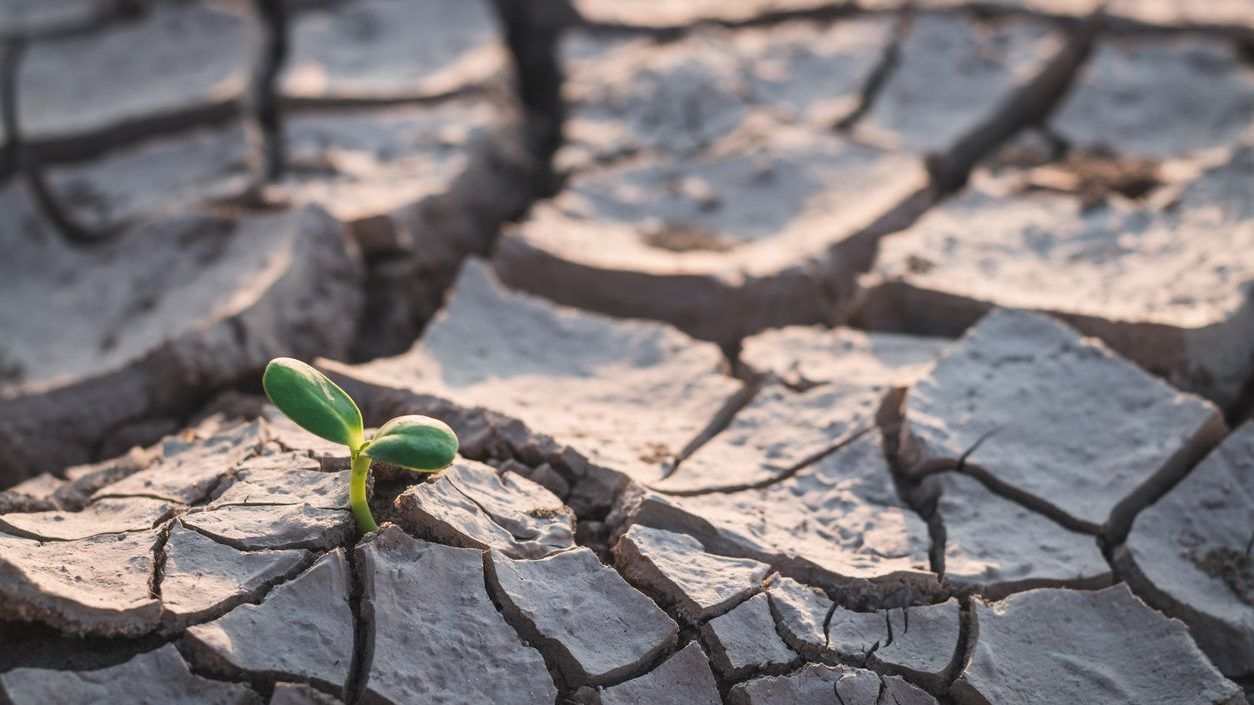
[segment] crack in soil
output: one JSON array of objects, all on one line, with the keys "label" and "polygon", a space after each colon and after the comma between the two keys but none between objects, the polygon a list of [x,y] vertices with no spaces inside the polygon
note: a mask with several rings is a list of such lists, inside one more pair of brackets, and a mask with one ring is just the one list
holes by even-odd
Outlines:
[{"label": "crack in soil", "polygon": [[160,647],[175,640],[177,636],[154,633],[138,637],[82,637],[61,632],[40,622],[4,620],[0,622],[0,642],[6,646],[0,650],[0,674],[19,668],[36,668],[56,670],[93,670],[118,665],[139,655]]},{"label": "crack in soil", "polygon": [[[275,687],[278,682],[292,679],[275,676],[267,678],[265,674],[250,675],[241,671],[235,671],[229,674],[223,671],[206,669],[198,665],[193,655],[187,648],[183,639],[177,637],[173,642],[191,673],[199,677],[222,682],[243,684],[259,694],[265,702],[269,702]],[[312,684],[301,681],[322,693],[327,691]]]},{"label": "crack in soil", "polygon": [[93,231],[77,222],[62,205],[44,177],[39,159],[28,146],[23,136],[20,119],[20,84],[19,75],[27,44],[26,39],[18,37],[5,42],[0,59],[0,121],[9,143],[0,162],[0,178],[17,172],[25,177],[28,189],[45,217],[66,242],[76,246],[96,244],[111,239],[119,230],[115,228]]},{"label": "crack in soil", "polygon": [[1102,527],[1071,517],[1051,503],[1002,480],[979,464],[971,461],[971,457],[978,448],[1004,428],[998,426],[978,438],[972,446],[962,453],[952,468],[938,468],[924,472],[931,474],[949,469],[969,476],[980,482],[985,488],[997,495],[1045,517],[1064,528],[1074,532],[1096,536],[1102,536]]},{"label": "crack in soil", "polygon": [[373,663],[375,640],[375,628],[373,618],[367,618],[364,610],[366,586],[365,568],[357,552],[359,541],[346,549],[346,557],[349,565],[350,585],[349,599],[353,617],[354,629],[354,647],[347,678],[344,685],[345,702],[351,705],[359,700],[366,689]]},{"label": "crack in soil", "polygon": [[113,0],[109,2],[92,3],[89,15],[70,23],[58,23],[51,27],[44,27],[34,31],[28,30],[10,34],[0,29],[0,41],[11,41],[19,39],[44,41],[63,39],[95,33],[113,25],[134,20],[146,11],[144,3],[139,0]]},{"label": "crack in soil", "polygon": [[[22,58],[25,52],[25,41],[21,39],[6,40],[0,50],[0,124],[7,139],[7,143],[0,154],[0,181],[18,171],[22,158],[22,140],[19,128],[18,75]],[[4,375],[3,380],[9,382],[12,375]]]},{"label": "crack in soil", "polygon": [[754,482],[686,490],[670,490],[647,487],[652,491],[665,495],[680,497],[688,497],[712,494],[732,493],[744,491],[764,489],[788,480],[794,477],[802,470],[818,462],[875,430],[873,425],[869,425],[865,428],[849,433],[834,444],[806,458],[775,476]]},{"label": "crack in soil", "polygon": [[973,658],[979,632],[978,625],[978,619],[974,601],[970,595],[958,596],[960,608],[959,631],[959,639],[954,659],[951,663],[951,673],[947,680],[945,691],[949,691],[957,680],[965,671]]},{"label": "crack in soil", "polygon": [[557,702],[569,699],[575,689],[568,685],[558,665],[558,660],[551,650],[555,648],[540,636],[534,640],[528,637],[529,631],[525,624],[516,623],[504,606],[508,599],[499,583],[490,551],[482,551],[484,582],[484,588],[488,597],[502,618],[518,637],[523,645],[536,650],[541,656],[558,692]]},{"label": "crack in soil", "polygon": [[[358,604],[352,597],[356,579],[349,547],[356,539],[351,540],[324,551],[310,551],[312,558],[300,564],[287,574],[249,595],[228,609],[212,618],[189,624],[187,628],[214,621],[243,604],[261,605],[273,591],[302,576],[324,556],[337,550],[344,550],[349,567],[349,600],[352,611],[354,634],[354,652],[351,660],[348,678],[337,690],[334,686],[318,677],[311,678],[302,674],[267,671],[248,672],[211,652],[203,652],[188,644],[186,639],[182,638],[185,629],[171,635],[179,639],[174,642],[193,673],[211,679],[245,684],[262,695],[268,702],[278,682],[292,682],[305,685],[317,691],[340,699],[345,697],[345,689],[355,674],[351,667],[357,662],[358,635],[359,631]],[[198,666],[198,657],[205,657],[205,669]]]},{"label": "crack in soil", "polygon": [[277,180],[285,169],[285,151],[283,141],[283,127],[278,79],[287,61],[289,45],[289,13],[286,4],[280,0],[254,0],[253,7],[262,30],[258,39],[257,54],[248,88],[249,112],[254,134],[254,188],[259,188],[266,183]]},{"label": "crack in soil", "polygon": [[[947,595],[952,595],[952,590],[945,580],[945,553],[947,534],[942,518],[937,510],[940,492],[928,497],[921,485],[922,477],[913,476],[903,465],[900,454],[901,440],[907,412],[905,402],[909,387],[898,387],[887,394],[876,419],[881,436],[884,456],[893,479],[893,483],[899,500],[922,519],[927,527],[929,539],[928,557],[930,570],[936,574]],[[977,440],[976,447],[985,439]]]},{"label": "crack in soil", "polygon": [[751,404],[763,387],[763,380],[759,378],[745,380],[742,388],[726,399],[723,405],[713,416],[707,426],[703,429],[673,457],[672,463],[662,474],[662,480],[670,478],[677,472],[684,461],[723,431],[731,424],[738,413]]},{"label": "crack in soil", "polygon": [[178,523],[175,518],[169,518],[161,529],[153,546],[153,570],[149,582],[149,595],[160,601],[161,597],[161,587],[166,559],[165,548],[174,525]]},{"label": "crack in soil", "polygon": [[839,132],[848,133],[863,115],[870,111],[884,86],[899,64],[902,42],[909,34],[913,20],[913,11],[907,10],[898,15],[888,42],[884,47],[878,64],[872,71],[860,91],[859,102],[856,108],[837,123],[836,128]]},{"label": "crack in soil", "polygon": [[839,605],[832,599],[832,604],[828,609],[823,622],[823,627],[824,646],[823,653],[826,654],[830,653],[831,646],[830,631],[831,622]]},{"label": "crack in soil", "polygon": [[1091,52],[1099,28],[1095,18],[1084,20],[1068,19],[1059,22],[1057,28],[1064,33],[1064,45],[1033,80],[1014,91],[985,122],[969,132],[942,159],[929,159],[929,169],[938,192],[944,194],[953,192],[965,184],[975,165],[1024,128],[1045,121],[1065,97]]}]

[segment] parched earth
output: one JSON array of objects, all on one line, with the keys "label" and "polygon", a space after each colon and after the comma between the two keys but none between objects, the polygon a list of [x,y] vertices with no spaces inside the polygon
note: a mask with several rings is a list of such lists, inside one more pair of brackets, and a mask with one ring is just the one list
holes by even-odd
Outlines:
[{"label": "parched earth", "polygon": [[[738,0],[687,2],[624,0],[257,0],[0,0],[0,545],[0,701],[18,705],[130,703],[694,705],[1243,705],[1254,691],[1254,17],[1250,0]],[[311,359],[358,400],[370,426],[407,412],[443,418],[461,439],[459,460],[431,476],[376,463],[369,493],[381,531],[361,537],[347,504],[348,451],[300,430],[257,395],[262,367],[278,354]]]}]

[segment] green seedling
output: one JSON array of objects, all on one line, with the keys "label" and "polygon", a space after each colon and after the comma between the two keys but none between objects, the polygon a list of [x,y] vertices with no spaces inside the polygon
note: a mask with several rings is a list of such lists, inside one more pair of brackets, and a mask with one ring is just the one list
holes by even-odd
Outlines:
[{"label": "green seedling", "polygon": [[269,363],[263,375],[263,388],[270,401],[293,422],[315,435],[348,448],[351,460],[350,505],[362,532],[367,533],[379,530],[367,502],[366,487],[372,459],[420,472],[434,472],[451,465],[458,449],[458,439],[450,427],[437,419],[419,415],[407,415],[394,418],[386,423],[369,440],[365,438],[362,415],[352,398],[330,379],[308,364],[291,358],[276,358]]}]

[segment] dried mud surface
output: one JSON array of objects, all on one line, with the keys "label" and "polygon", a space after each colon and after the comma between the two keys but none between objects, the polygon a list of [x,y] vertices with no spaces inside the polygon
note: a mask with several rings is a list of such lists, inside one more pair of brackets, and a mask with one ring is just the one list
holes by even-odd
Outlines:
[{"label": "dried mud surface", "polygon": [[[0,0],[0,531],[0,702],[27,703],[626,705],[1245,705],[1254,680],[1254,147],[1254,2],[1078,0],[732,0],[727,2],[387,0],[325,2]],[[406,412],[439,416],[459,433],[461,454],[449,469],[425,475],[377,463],[367,491],[381,531],[362,537],[347,506],[348,451],[303,432],[256,395],[259,371],[277,354],[309,358],[353,395],[371,427]]]}]

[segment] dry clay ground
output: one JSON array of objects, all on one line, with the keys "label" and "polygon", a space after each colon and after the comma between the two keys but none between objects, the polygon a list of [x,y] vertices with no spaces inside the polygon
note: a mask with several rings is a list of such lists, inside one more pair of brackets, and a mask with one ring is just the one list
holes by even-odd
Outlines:
[{"label": "dry clay ground", "polygon": [[[656,705],[1241,704],[1254,681],[1254,218],[1254,5],[1248,0],[949,0],[836,2],[820,0],[485,2],[466,0],[352,0],[290,3],[287,58],[256,51],[254,6],[235,0],[2,0],[0,279],[0,582],[0,696],[12,703],[639,703]],[[382,532],[360,538],[347,507],[346,453],[292,426],[255,394],[264,362],[279,354],[314,359],[360,402],[371,425],[403,412],[441,417],[461,436],[461,459],[434,477],[377,465],[371,492]],[[260,187],[254,175],[276,163],[284,174]],[[264,106],[282,106],[279,131]]]}]

